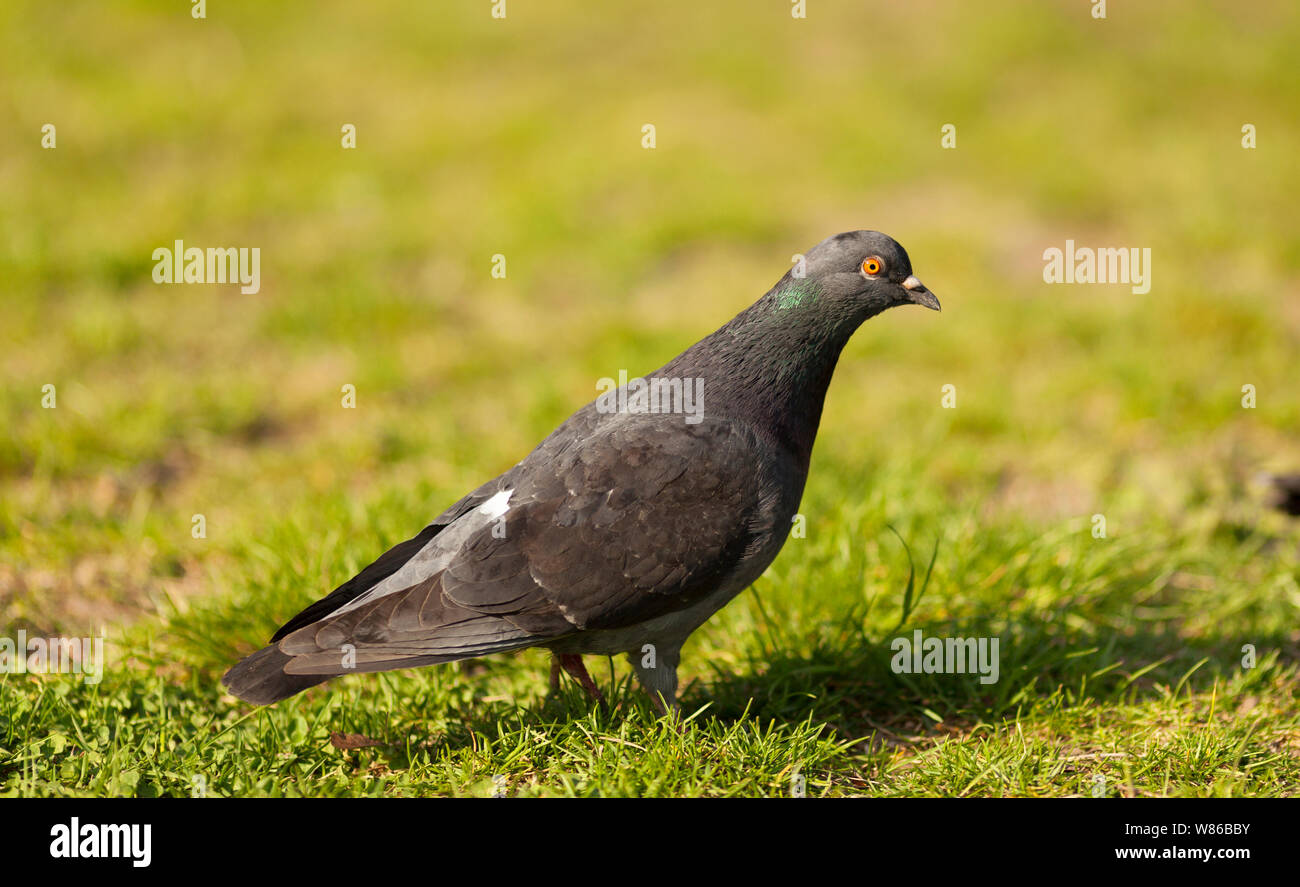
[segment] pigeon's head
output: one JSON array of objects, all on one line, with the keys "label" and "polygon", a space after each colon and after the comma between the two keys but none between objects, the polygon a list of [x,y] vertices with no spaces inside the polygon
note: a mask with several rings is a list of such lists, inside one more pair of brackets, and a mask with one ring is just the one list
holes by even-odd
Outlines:
[{"label": "pigeon's head", "polygon": [[939,301],[913,274],[908,255],[901,245],[888,236],[876,231],[859,230],[834,235],[821,242],[804,256],[803,276],[817,283],[822,293],[841,300],[852,301],[868,316],[898,305],[917,304],[935,310],[941,310]]}]

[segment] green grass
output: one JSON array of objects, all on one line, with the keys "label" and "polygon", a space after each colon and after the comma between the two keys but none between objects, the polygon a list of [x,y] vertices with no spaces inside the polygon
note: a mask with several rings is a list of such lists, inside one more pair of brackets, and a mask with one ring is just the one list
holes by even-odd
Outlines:
[{"label": "green grass", "polygon": [[[108,634],[104,680],[0,675],[0,793],[15,795],[189,795],[198,780],[209,795],[788,795],[797,773],[811,795],[1293,795],[1300,792],[1300,526],[1263,504],[1258,474],[1300,468],[1300,249],[1292,196],[1300,192],[1299,11],[1285,3],[1113,3],[1107,22],[1092,21],[1086,4],[925,2],[902,9],[811,5],[809,20],[794,23],[783,4],[622,4],[617,14],[566,0],[491,21],[485,4],[453,4],[435,14],[407,5],[209,3],[209,20],[194,23],[182,4],[5,4],[0,10],[0,72],[7,123],[0,131],[0,636]],[[790,256],[833,232],[862,226],[897,236],[945,311],[895,310],[866,324],[846,350],[830,393],[802,510],[808,525],[758,583],[697,632],[683,652],[683,725],[657,720],[621,662],[587,661],[612,705],[595,709],[571,682],[551,698],[541,650],[421,671],[344,678],[263,711],[223,695],[217,678],[279,625],[477,484],[512,464],[611,376],[651,370],[732,316],[780,276]],[[262,291],[152,284],[152,249],[174,241],[262,248]],[[1044,285],[1041,253],[1070,238],[1082,245],[1152,247],[1154,288]],[[890,641],[915,631],[1001,639],[1001,680],[892,672]],[[337,750],[331,732],[364,734],[383,745]],[[957,150],[938,148],[942,124],[958,126]],[[338,147],[345,122],[358,125],[358,149]],[[1257,124],[1259,148],[1239,147],[1244,122]],[[40,128],[58,126],[58,148],[40,149]],[[640,149],[645,122],[658,126],[658,148]],[[494,253],[508,256],[508,278],[489,276]],[[342,385],[357,386],[358,409],[340,407]],[[44,384],[57,386],[58,408],[40,408]],[[1257,408],[1241,408],[1241,385],[1257,387]],[[956,385],[957,408],[940,408],[943,385]],[[1106,516],[1106,539],[1092,537],[1092,515]]]}]

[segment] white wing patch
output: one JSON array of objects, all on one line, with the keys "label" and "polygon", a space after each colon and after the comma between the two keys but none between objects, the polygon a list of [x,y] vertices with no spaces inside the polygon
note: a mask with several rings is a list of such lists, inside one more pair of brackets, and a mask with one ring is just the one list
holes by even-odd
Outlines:
[{"label": "white wing patch", "polygon": [[495,519],[500,517],[506,513],[509,509],[509,500],[513,492],[513,488],[508,490],[503,490],[499,492],[478,508],[479,512],[485,515],[490,519]]}]

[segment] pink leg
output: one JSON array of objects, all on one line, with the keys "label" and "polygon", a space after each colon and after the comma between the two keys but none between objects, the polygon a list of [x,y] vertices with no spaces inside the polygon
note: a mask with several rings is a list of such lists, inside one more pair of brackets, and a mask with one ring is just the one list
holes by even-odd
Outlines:
[{"label": "pink leg", "polygon": [[[581,654],[554,654],[559,666],[576,679],[590,697],[604,703],[604,695],[587,672]],[[555,681],[553,686],[558,685],[558,672],[553,662],[552,671]]]}]

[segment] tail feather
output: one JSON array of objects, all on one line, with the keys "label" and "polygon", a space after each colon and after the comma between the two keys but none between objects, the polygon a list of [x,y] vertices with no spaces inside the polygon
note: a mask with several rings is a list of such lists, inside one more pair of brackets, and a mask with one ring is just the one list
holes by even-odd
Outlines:
[{"label": "tail feather", "polygon": [[223,677],[222,682],[233,695],[258,705],[270,704],[292,696],[329,679],[336,674],[288,674],[284,668],[293,658],[284,653],[275,645],[270,645],[248,656],[229,669]]}]

